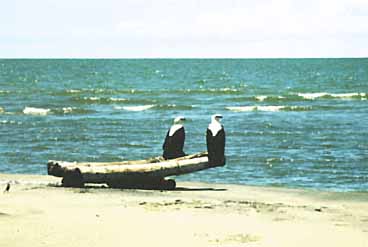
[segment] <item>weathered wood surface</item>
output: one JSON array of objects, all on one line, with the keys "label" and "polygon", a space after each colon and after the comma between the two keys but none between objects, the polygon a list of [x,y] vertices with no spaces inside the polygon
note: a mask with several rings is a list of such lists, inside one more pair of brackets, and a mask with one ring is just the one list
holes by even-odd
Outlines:
[{"label": "weathered wood surface", "polygon": [[74,169],[86,166],[87,167],[93,167],[91,168],[102,166],[102,167],[109,166],[115,166],[145,164],[160,162],[165,160],[161,157],[154,157],[149,159],[141,160],[124,161],[116,162],[77,162],[59,161],[49,160],[47,166],[48,170],[48,174],[51,175],[59,177],[63,177],[66,172],[74,170]]},{"label": "weathered wood surface", "polygon": [[79,177],[84,183],[100,183],[117,184],[125,182],[129,184],[132,183],[152,181],[156,181],[168,176],[180,175],[207,169],[211,167],[208,161],[207,153],[200,153],[170,160],[164,160],[161,158],[155,158],[146,160],[119,162],[108,162],[104,163],[100,162],[96,163],[86,162],[77,163],[79,162],[49,161],[48,164],[48,174],[61,177],[73,177],[74,180]]}]

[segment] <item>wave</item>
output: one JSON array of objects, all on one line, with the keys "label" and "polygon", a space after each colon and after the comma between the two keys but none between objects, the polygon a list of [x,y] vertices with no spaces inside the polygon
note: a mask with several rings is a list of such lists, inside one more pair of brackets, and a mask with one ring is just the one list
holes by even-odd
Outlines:
[{"label": "wave", "polygon": [[137,143],[133,143],[134,142],[130,143],[123,143],[119,144],[120,147],[135,148],[149,148],[149,146],[143,144]]},{"label": "wave", "polygon": [[137,106],[116,106],[113,108],[119,110],[134,111],[144,111],[152,108],[156,105],[141,105]]},{"label": "wave", "polygon": [[243,94],[245,90],[237,88],[231,88],[227,87],[225,88],[209,88],[189,89],[185,89],[165,90],[161,90],[160,93],[165,92],[165,93],[184,94],[207,94],[214,95],[233,94]]},{"label": "wave", "polygon": [[97,88],[95,89],[69,89],[56,92],[53,93],[53,95],[64,96],[73,96],[86,94],[99,95],[107,95],[126,94],[130,94],[145,93],[145,91],[138,90],[134,89],[102,89]]},{"label": "wave", "polygon": [[158,109],[163,110],[168,110],[172,109],[179,110],[191,110],[197,106],[193,105],[180,105],[172,104],[169,104],[165,105],[157,105]]},{"label": "wave", "polygon": [[235,112],[243,112],[260,111],[269,112],[288,111],[306,111],[311,110],[311,107],[301,106],[235,106],[231,107],[226,107],[226,109]]},{"label": "wave", "polygon": [[72,94],[77,93],[83,92],[81,90],[71,89],[69,90],[67,90],[64,92]]},{"label": "wave", "polygon": [[0,107],[0,114],[1,114],[5,112],[4,108]]},{"label": "wave", "polygon": [[156,102],[156,100],[142,99],[129,99],[125,98],[109,97],[97,97],[91,96],[93,97],[77,97],[73,98],[73,101],[78,103],[85,104],[101,104],[124,103],[143,104],[151,104]]},{"label": "wave", "polygon": [[167,104],[162,104],[158,105],[154,104],[148,104],[150,105],[146,105],[128,106],[114,106],[114,109],[118,110],[137,111],[142,111],[154,108],[158,110],[174,110],[172,109],[178,110],[183,110],[181,111],[190,110],[198,106],[194,105],[185,105]]},{"label": "wave", "polygon": [[0,124],[21,124],[21,122],[17,122],[13,120],[2,120],[1,122],[0,120]]},{"label": "wave", "polygon": [[225,99],[226,101],[233,102],[290,102],[298,102],[308,100],[324,99],[347,100],[367,100],[368,94],[366,93],[335,93],[319,92],[317,93],[291,93],[283,95],[254,95],[235,97]]},{"label": "wave", "polygon": [[66,107],[62,108],[63,113],[65,114],[73,112],[73,110],[76,108],[70,107]]},{"label": "wave", "polygon": [[64,107],[60,108],[51,110],[52,113],[57,115],[61,115],[72,114],[72,115],[79,114],[88,114],[95,113],[96,111],[88,109],[73,107]]},{"label": "wave", "polygon": [[25,107],[23,111],[24,114],[28,115],[32,115],[45,116],[49,114],[51,110],[49,109],[40,108],[30,107]]},{"label": "wave", "polygon": [[320,98],[331,98],[350,99],[366,99],[367,95],[366,93],[331,93],[323,92],[319,92],[317,93],[298,93],[297,95],[300,97],[305,98],[303,99],[314,100]]},{"label": "wave", "polygon": [[258,101],[279,101],[287,98],[284,96],[272,96],[260,95],[258,96],[254,96],[254,98]]},{"label": "wave", "polygon": [[169,89],[143,89],[145,90],[139,89],[69,89],[53,93],[56,95],[63,96],[63,95],[68,96],[74,96],[86,94],[93,95],[119,95],[123,94],[146,95],[159,95],[163,93],[176,94],[194,94],[192,93],[199,94],[240,94],[244,93],[244,88],[233,87],[213,88],[204,88],[191,88]]}]

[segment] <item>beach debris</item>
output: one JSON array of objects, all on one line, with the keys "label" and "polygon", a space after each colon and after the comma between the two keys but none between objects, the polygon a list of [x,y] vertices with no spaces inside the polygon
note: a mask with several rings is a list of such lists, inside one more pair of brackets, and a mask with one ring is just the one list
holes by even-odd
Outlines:
[{"label": "beach debris", "polygon": [[107,184],[110,188],[139,189],[154,189],[163,191],[168,190],[172,190],[176,188],[176,183],[174,179],[165,179],[165,177],[174,176],[190,173],[215,167],[208,163],[208,159],[207,152],[203,152],[165,161],[162,157],[155,157],[143,160],[137,160],[114,162],[77,162],[55,161],[50,160],[47,165],[48,174],[58,177],[62,177],[62,185],[65,187],[84,187],[85,183]]},{"label": "beach debris", "polygon": [[8,193],[10,190],[10,182],[8,182],[5,189],[3,193]]}]

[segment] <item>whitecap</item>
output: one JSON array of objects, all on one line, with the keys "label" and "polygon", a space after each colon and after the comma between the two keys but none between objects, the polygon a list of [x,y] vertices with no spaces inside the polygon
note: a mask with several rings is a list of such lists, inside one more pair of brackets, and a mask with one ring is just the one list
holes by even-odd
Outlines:
[{"label": "whitecap", "polygon": [[84,97],[84,100],[97,101],[101,100],[100,99],[99,97]]},{"label": "whitecap", "polygon": [[262,95],[254,97],[259,101],[263,101],[269,97],[267,96]]},{"label": "whitecap", "polygon": [[226,109],[227,109],[234,112],[248,112],[257,110],[257,107],[255,106],[237,106],[235,107],[226,107]]},{"label": "whitecap", "polygon": [[318,93],[298,93],[298,96],[302,97],[306,99],[313,100],[317,98],[326,97],[326,96],[335,98],[346,99],[350,99],[356,97],[360,97],[362,98],[366,96],[366,94],[364,93],[332,93],[320,92]]},{"label": "whitecap", "polygon": [[238,90],[234,88],[221,88],[220,91],[225,92],[237,92]]},{"label": "whitecap", "polygon": [[122,107],[116,106],[115,109],[122,109],[128,111],[142,111],[147,110],[155,106],[156,105],[142,105],[140,106],[124,106]]},{"label": "whitecap", "polygon": [[1,122],[0,120],[0,124],[16,124],[21,125],[22,123],[23,122],[19,122],[12,120],[2,120]]},{"label": "whitecap", "polygon": [[[207,91],[217,93],[220,92],[238,92],[239,90],[235,88],[231,88],[225,87],[227,88],[219,88],[207,89],[203,89],[204,91],[209,90]],[[189,92],[192,90],[188,89],[187,88],[187,92]]]},{"label": "whitecap", "polygon": [[120,102],[127,101],[127,99],[123,98],[115,98],[113,97],[109,99],[114,102]]},{"label": "whitecap", "polygon": [[0,107],[0,114],[5,112],[4,108]]},{"label": "whitecap", "polygon": [[339,98],[348,98],[359,97],[363,97],[367,94],[363,93],[341,93],[337,94],[333,94],[329,95],[332,97]]},{"label": "whitecap", "polygon": [[234,112],[242,112],[259,111],[263,111],[276,112],[286,108],[286,106],[237,106],[235,107],[226,107],[226,109],[227,109]]},{"label": "whitecap", "polygon": [[23,111],[24,114],[29,115],[36,115],[43,116],[47,115],[50,111],[50,109],[39,108],[29,107],[25,107]]},{"label": "whitecap", "polygon": [[283,106],[258,106],[256,107],[258,111],[265,111],[276,112],[281,110],[287,107]]},{"label": "whitecap", "polygon": [[71,89],[66,91],[69,93],[80,93],[81,91],[82,90]]},{"label": "whitecap", "polygon": [[325,92],[321,92],[319,93],[298,93],[298,96],[302,97],[306,99],[313,100],[317,98],[323,97],[329,95],[329,94]]},{"label": "whitecap", "polygon": [[73,109],[72,107],[63,107],[63,109],[62,107],[63,113],[70,113],[74,110]]}]

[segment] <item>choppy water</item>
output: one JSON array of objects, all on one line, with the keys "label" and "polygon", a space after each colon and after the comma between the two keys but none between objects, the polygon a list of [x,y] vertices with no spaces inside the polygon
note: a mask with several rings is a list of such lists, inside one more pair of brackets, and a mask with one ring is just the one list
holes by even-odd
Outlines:
[{"label": "choppy water", "polygon": [[113,161],[144,158],[161,154],[163,139],[174,116],[183,115],[188,119],[186,126],[187,138],[184,151],[191,153],[205,150],[205,130],[213,113],[220,113],[224,115],[223,123],[227,132],[227,166],[182,176],[177,179],[209,182],[315,188],[319,189],[368,191],[368,59],[315,59],[187,60],[169,59],[143,60],[0,60],[0,173],[29,173],[46,174],[46,160]]}]

